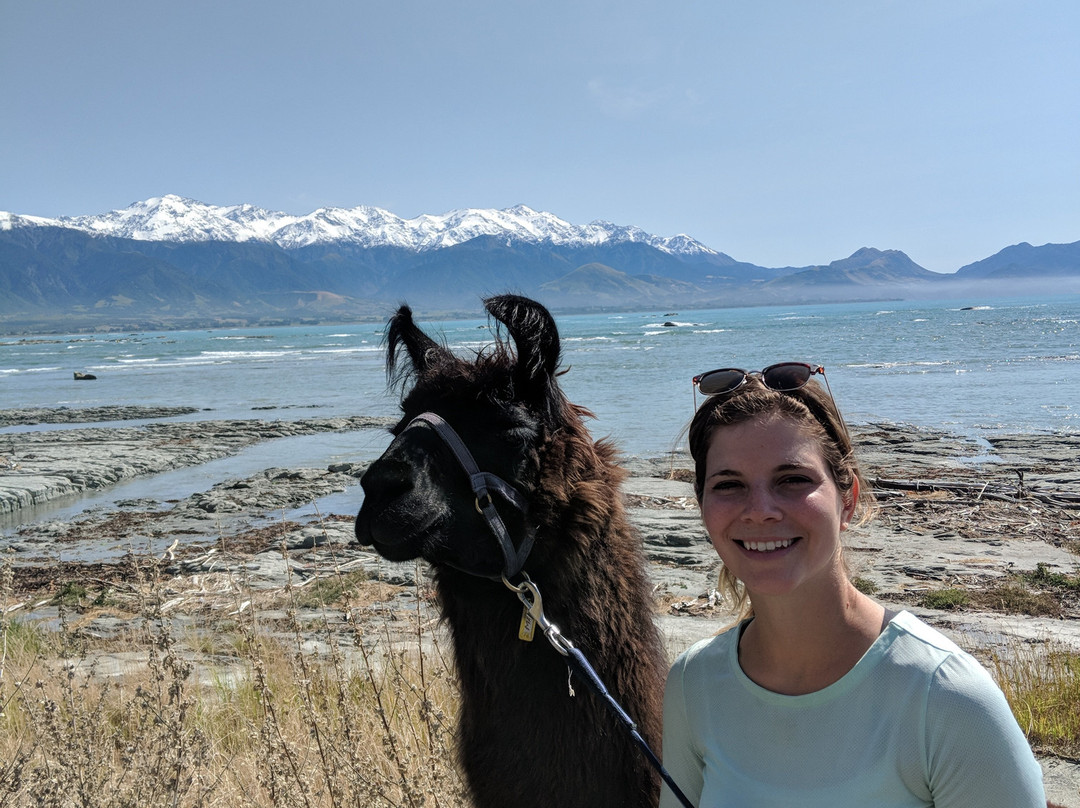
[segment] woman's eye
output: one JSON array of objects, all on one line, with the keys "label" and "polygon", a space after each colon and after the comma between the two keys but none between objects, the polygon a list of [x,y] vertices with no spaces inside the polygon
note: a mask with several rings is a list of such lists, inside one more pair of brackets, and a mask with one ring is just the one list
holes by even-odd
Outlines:
[{"label": "woman's eye", "polygon": [[713,484],[712,490],[719,492],[726,492],[735,490],[741,486],[736,480],[720,480]]},{"label": "woman's eye", "polygon": [[787,475],[779,481],[783,484],[794,485],[806,484],[812,482],[811,478],[805,475]]}]

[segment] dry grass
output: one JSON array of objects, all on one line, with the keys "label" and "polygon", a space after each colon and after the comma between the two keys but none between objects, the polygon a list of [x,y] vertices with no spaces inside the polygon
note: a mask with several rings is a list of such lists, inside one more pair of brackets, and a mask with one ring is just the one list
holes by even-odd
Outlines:
[{"label": "dry grass", "polygon": [[[384,604],[396,589],[347,572],[269,596],[237,586],[226,617],[178,630],[164,606],[175,600],[175,581],[160,581],[155,560],[140,562],[122,605],[135,627],[130,635],[102,641],[82,629],[82,619],[93,613],[102,593],[58,587],[59,625],[50,627],[10,618],[13,569],[0,563],[0,808],[31,806],[178,806],[252,806],[459,808],[469,803],[453,763],[452,738],[458,699],[452,669],[418,608],[381,621],[370,620],[372,604]],[[1080,758],[1080,658],[1074,652],[1019,644],[994,658],[994,672],[1031,744],[1042,753]],[[1044,569],[1019,583],[1071,590],[1075,577],[1053,578]],[[118,676],[104,664],[120,650],[138,662]]]},{"label": "dry grass", "polygon": [[995,677],[1002,688],[1018,722],[1036,751],[1072,759],[1080,759],[1080,652],[1061,646],[1037,647],[1017,643],[1007,651],[993,656]]},{"label": "dry grass", "polygon": [[921,607],[942,610],[955,610],[969,608],[1006,614],[1062,618],[1074,616],[1080,608],[1080,574],[1054,572],[1045,563],[1039,563],[1033,571],[1013,571],[1005,576],[985,581],[979,586],[968,588],[951,587],[928,590],[920,595],[917,601]]},{"label": "dry grass", "polygon": [[[139,664],[117,676],[106,676],[103,652],[116,650],[118,643],[95,641],[73,626],[62,600],[60,626],[50,629],[7,617],[12,578],[10,567],[0,569],[0,797],[0,806],[350,806],[462,806],[467,801],[453,765],[452,736],[457,699],[452,673],[431,632],[424,631],[417,612],[414,643],[391,642],[389,634],[371,637],[349,601],[362,582],[351,576],[325,583],[314,599],[350,616],[344,628],[325,619],[301,625],[296,612],[300,591],[285,591],[286,618],[268,631],[255,607],[239,608],[251,593],[239,593],[231,630],[177,632],[162,610],[163,590],[152,561],[143,566],[137,636],[124,638],[126,651],[138,650]],[[307,650],[315,638],[324,652],[317,655]]]}]

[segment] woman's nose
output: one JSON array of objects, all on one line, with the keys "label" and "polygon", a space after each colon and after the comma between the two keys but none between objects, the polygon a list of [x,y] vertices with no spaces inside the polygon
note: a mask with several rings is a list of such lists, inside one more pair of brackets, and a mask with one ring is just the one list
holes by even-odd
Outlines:
[{"label": "woman's nose", "polygon": [[751,486],[748,491],[743,516],[746,521],[766,521],[780,518],[780,509],[771,489],[767,486]]}]

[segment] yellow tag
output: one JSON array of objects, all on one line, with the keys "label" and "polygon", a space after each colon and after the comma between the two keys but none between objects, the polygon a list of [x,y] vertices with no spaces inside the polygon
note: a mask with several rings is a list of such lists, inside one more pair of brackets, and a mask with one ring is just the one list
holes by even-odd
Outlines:
[{"label": "yellow tag", "polygon": [[536,622],[527,607],[523,612],[519,628],[519,639],[530,643],[533,639]]}]

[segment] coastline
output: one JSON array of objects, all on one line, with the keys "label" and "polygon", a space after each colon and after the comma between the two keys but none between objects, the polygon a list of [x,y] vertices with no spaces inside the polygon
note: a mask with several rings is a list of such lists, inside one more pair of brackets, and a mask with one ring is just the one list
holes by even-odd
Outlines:
[{"label": "coastline", "polygon": [[[301,435],[387,428],[392,419],[373,417],[180,421],[157,420],[178,412],[118,406],[79,414],[78,410],[0,410],[0,427],[18,424],[29,426],[93,419],[92,427],[0,432],[0,512],[13,524],[0,539],[0,549],[20,567],[58,560],[103,562],[134,552],[158,553],[173,544],[173,555],[191,555],[214,543],[242,545],[241,555],[257,555],[255,546],[236,539],[271,526],[275,535],[293,549],[329,545],[348,553],[370,554],[352,547],[351,521],[362,498],[358,482],[367,464],[344,462],[320,468],[294,467],[287,460],[239,479],[230,476],[188,496],[162,501],[146,497],[100,505],[69,516],[18,522],[35,504],[105,490],[117,483],[228,457],[255,443]],[[1073,575],[1080,567],[1080,435],[1058,434],[1009,435],[990,439],[990,446],[945,432],[894,424],[868,424],[851,427],[860,460],[880,502],[875,520],[848,533],[848,562],[853,575],[870,581],[878,598],[908,600],[936,584],[978,584],[1042,564],[1049,571]],[[684,453],[622,458],[630,475],[623,490],[629,515],[642,536],[657,586],[670,599],[699,597],[711,591],[718,562],[700,525],[690,483],[691,461]],[[318,500],[348,490],[348,512],[318,513]],[[1080,625],[1080,603],[1067,603],[1059,618]],[[282,515],[312,505],[302,520],[286,524]],[[326,520],[340,521],[346,530],[328,529]],[[1080,649],[1080,635],[1061,632]],[[117,425],[101,426],[102,417],[115,418]],[[141,419],[134,426],[120,419]]]},{"label": "coastline", "polygon": [[[992,650],[1059,643],[1080,652],[1080,605],[1074,592],[1063,594],[1037,614],[1006,613],[977,599],[960,609],[927,608],[921,599],[939,588],[982,593],[1022,570],[1075,576],[1080,566],[1080,434],[1039,434],[992,437],[986,443],[898,424],[866,424],[851,427],[864,470],[879,498],[879,513],[873,523],[850,531],[847,549],[851,574],[892,607],[910,610],[983,658]],[[119,590],[130,585],[132,559],[141,555],[159,560],[174,619],[223,614],[236,607],[232,583],[241,578],[256,593],[301,586],[342,570],[359,571],[383,588],[368,610],[375,622],[407,607],[420,611],[436,626],[434,606],[416,594],[423,586],[423,571],[413,563],[391,564],[353,543],[352,520],[363,494],[357,485],[365,463],[338,463],[322,468],[294,467],[284,457],[280,466],[226,480],[176,500],[130,499],[65,518],[30,522],[8,530],[0,541],[0,554],[14,569],[14,591],[4,608],[13,618],[55,620],[54,594],[68,581],[90,581]],[[20,431],[0,432],[0,509],[17,521],[20,510],[74,493],[105,490],[116,482],[209,462],[257,442],[303,434],[386,428],[389,419],[359,417],[285,420],[159,421],[182,413],[116,407],[90,412],[42,410],[0,410],[0,426],[20,425]],[[732,616],[713,594],[718,561],[701,528],[691,488],[688,456],[624,457],[630,476],[623,491],[631,521],[641,533],[657,594],[657,615],[672,655],[728,624]],[[1065,805],[1080,808],[1080,765],[1043,755],[1049,797]],[[116,635],[138,619],[116,608],[91,610],[80,617],[80,628],[95,636]],[[344,491],[352,506],[323,512],[312,503]],[[81,416],[92,420],[92,426],[34,430],[37,423],[78,423]],[[117,672],[133,662],[116,655]]]},{"label": "coastline", "polygon": [[66,408],[0,411],[0,427],[152,419],[137,426],[95,426],[83,428],[0,433],[0,514],[14,513],[23,508],[94,490],[101,490],[122,481],[201,464],[232,455],[254,443],[292,436],[387,427],[391,419],[360,416],[265,421],[232,419],[185,422],[152,420],[156,418],[198,411],[192,408],[99,407],[84,413]]}]

